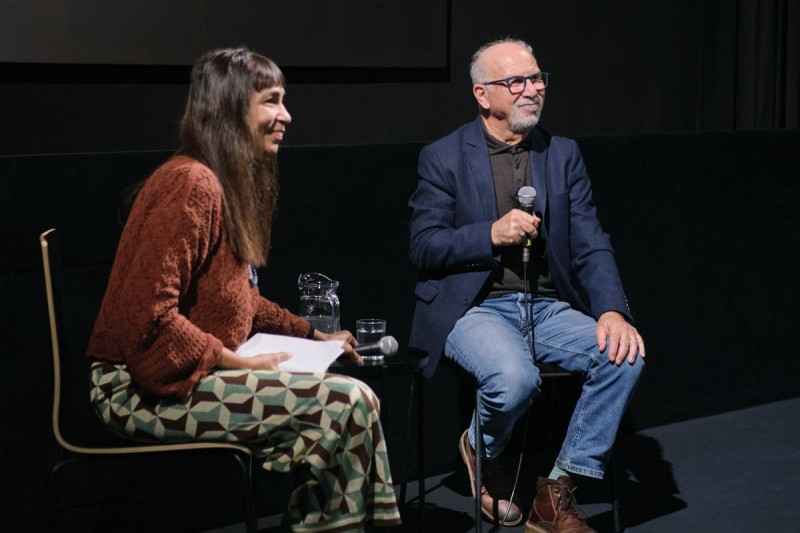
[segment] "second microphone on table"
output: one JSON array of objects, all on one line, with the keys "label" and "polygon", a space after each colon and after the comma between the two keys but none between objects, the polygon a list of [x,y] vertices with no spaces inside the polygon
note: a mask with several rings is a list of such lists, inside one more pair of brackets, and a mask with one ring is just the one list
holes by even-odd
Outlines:
[{"label": "second microphone on table", "polygon": [[355,347],[354,350],[361,355],[364,355],[370,353],[380,353],[387,356],[396,354],[398,350],[398,343],[394,337],[390,336],[385,336],[377,341],[370,343],[362,344]]}]

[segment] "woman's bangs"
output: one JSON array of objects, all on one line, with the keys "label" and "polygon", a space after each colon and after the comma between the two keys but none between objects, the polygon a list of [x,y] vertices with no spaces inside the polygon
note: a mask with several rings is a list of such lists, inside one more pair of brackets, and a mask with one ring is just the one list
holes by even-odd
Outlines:
[{"label": "woman's bangs", "polygon": [[276,64],[270,60],[261,56],[253,56],[254,70],[254,78],[253,82],[255,91],[261,91],[268,88],[285,85],[285,80],[282,72]]}]

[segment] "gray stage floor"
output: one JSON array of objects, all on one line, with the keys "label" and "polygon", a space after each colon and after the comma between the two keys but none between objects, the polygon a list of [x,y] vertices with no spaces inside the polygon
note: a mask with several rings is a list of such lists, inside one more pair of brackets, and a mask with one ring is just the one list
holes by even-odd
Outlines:
[{"label": "gray stage floor", "polygon": [[[797,502],[800,485],[800,398],[640,431],[619,444],[620,487],[623,524],[627,533],[715,532],[744,532],[755,531],[788,532],[800,531],[800,506]],[[430,531],[436,533],[475,531],[474,508],[464,468],[451,473],[426,479],[426,505],[422,510],[416,505],[417,483],[409,484],[409,500],[411,504],[404,513],[404,531]],[[589,517],[589,523],[602,533],[613,531],[610,505],[604,502],[608,486],[599,486],[577,491],[577,498]],[[277,532],[278,516],[260,519],[259,526],[263,532]],[[216,533],[230,533],[244,530],[241,524],[213,531]],[[481,524],[482,532],[499,531],[487,522]],[[523,532],[523,526],[501,529],[510,532]]]}]

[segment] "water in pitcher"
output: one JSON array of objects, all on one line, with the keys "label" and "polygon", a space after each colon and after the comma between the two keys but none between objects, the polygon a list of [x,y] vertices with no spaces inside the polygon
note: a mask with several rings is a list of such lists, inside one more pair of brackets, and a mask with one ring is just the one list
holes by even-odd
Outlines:
[{"label": "water in pitcher", "polygon": [[300,315],[301,317],[309,322],[311,326],[320,331],[329,333],[340,330],[339,323],[330,316],[312,315]]},{"label": "water in pitcher", "polygon": [[307,320],[315,328],[323,332],[329,333],[340,330],[340,303],[336,293],[339,283],[322,274],[316,273],[309,273],[298,276],[298,287],[300,291],[300,308],[298,315]]}]

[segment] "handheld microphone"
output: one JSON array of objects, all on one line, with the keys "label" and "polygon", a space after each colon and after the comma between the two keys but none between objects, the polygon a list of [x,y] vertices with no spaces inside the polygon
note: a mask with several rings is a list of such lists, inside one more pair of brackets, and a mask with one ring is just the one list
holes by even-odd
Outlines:
[{"label": "handheld microphone", "polygon": [[[517,199],[519,203],[519,208],[529,214],[533,214],[533,204],[537,193],[533,186],[524,186],[519,189],[517,196]],[[525,264],[529,263],[530,252],[530,248],[532,245],[532,239],[528,235],[523,243],[523,255],[522,259]]]},{"label": "handheld microphone", "polygon": [[529,214],[533,214],[533,204],[537,195],[536,190],[531,186],[524,186],[519,189],[517,195],[517,199],[519,203],[519,208]]},{"label": "handheld microphone", "polygon": [[370,352],[379,352],[384,355],[388,356],[396,354],[398,350],[398,343],[394,337],[390,336],[383,336],[380,340],[370,343],[360,345],[354,348],[354,350],[361,355]]}]

